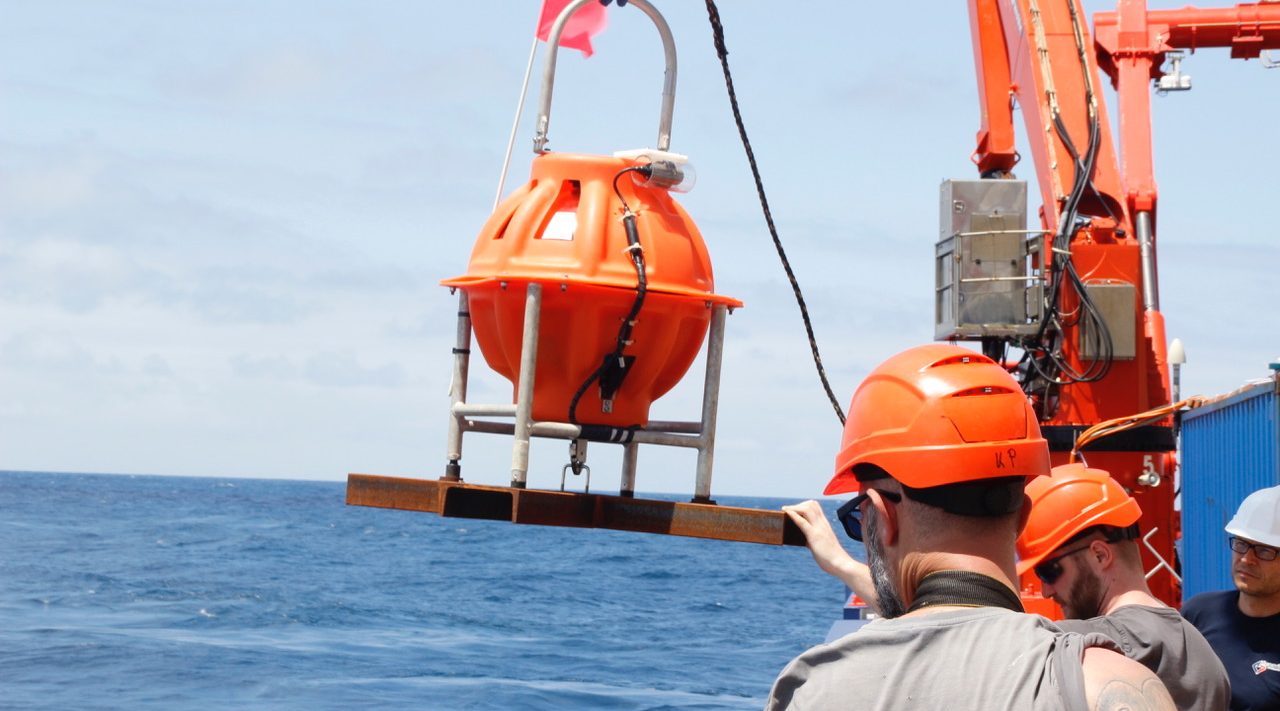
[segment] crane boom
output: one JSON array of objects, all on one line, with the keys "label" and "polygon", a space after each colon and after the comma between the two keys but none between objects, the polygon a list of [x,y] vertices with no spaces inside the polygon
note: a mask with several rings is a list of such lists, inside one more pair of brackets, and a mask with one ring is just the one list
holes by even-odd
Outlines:
[{"label": "crane boom", "polygon": [[[1171,393],[1156,266],[1156,185],[1151,143],[1150,92],[1172,50],[1230,46],[1232,58],[1257,58],[1263,50],[1280,48],[1280,2],[1266,1],[1220,9],[1147,10],[1145,0],[1119,0],[1116,11],[1097,14],[1092,34],[1080,0],[968,0],[981,118],[972,159],[983,179],[1008,179],[1019,160],[1013,114],[1020,108],[1041,197],[1039,244],[1029,249],[1044,288],[1037,330],[981,336],[984,352],[1003,355],[1011,346],[1023,352],[1015,367],[1037,410],[1056,463],[1065,462],[1079,434],[1092,425],[1169,405]],[[1174,544],[1180,533],[1172,486],[1159,483],[1171,480],[1176,465],[1173,419],[1165,417],[1094,444],[1085,453],[1091,465],[1107,469],[1138,499],[1143,509],[1144,554],[1153,593],[1173,605],[1181,598]],[[1104,74],[1118,93],[1120,144],[1115,143],[1102,90]],[[1035,593],[1039,584],[1029,578],[1022,583]]]}]

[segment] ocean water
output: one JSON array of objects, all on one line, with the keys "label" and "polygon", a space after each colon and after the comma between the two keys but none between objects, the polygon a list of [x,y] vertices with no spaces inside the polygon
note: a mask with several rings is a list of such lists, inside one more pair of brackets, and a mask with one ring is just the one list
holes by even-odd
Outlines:
[{"label": "ocean water", "polygon": [[[608,531],[517,525],[344,505],[345,483],[327,482],[0,472],[0,708],[38,709],[760,709],[774,677],[790,657],[819,642],[840,612],[843,588],[818,570],[805,549]],[[775,508],[787,500],[719,497],[721,504]]]}]

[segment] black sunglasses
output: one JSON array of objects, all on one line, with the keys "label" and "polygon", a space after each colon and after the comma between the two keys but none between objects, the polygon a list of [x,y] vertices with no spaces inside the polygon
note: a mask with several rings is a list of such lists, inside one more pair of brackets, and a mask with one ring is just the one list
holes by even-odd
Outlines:
[{"label": "black sunglasses", "polygon": [[1033,568],[1036,575],[1043,583],[1052,585],[1060,578],[1064,571],[1061,564],[1061,560],[1076,553],[1089,549],[1093,541],[1090,541],[1083,546],[1079,547],[1048,560],[1040,563]]},{"label": "black sunglasses", "polygon": [[[854,540],[859,542],[863,542],[863,527],[860,507],[869,497],[868,493],[872,489],[868,489],[862,493],[846,502],[837,509],[837,517],[843,526],[847,535]],[[896,504],[902,501],[901,494],[881,489],[875,489],[884,498]]]},{"label": "black sunglasses", "polygon": [[1275,547],[1254,543],[1245,540],[1237,537],[1229,537],[1229,543],[1231,550],[1240,555],[1244,555],[1252,548],[1257,559],[1261,561],[1272,561],[1276,559],[1280,550]]}]

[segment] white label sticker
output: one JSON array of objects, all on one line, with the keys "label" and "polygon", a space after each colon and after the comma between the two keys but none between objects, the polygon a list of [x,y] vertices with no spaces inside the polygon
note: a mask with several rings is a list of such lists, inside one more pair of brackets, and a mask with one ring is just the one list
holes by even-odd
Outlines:
[{"label": "white label sticker", "polygon": [[542,234],[540,239],[569,241],[573,240],[577,224],[576,211],[559,211],[553,215]]}]

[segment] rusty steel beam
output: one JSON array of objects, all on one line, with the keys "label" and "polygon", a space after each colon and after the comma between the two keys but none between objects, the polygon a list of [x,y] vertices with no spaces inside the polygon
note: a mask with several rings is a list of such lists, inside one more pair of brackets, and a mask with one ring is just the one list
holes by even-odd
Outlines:
[{"label": "rusty steel beam", "polygon": [[444,480],[425,480],[362,474],[348,474],[346,504],[434,513],[442,516],[503,521],[526,524],[608,529],[777,545],[805,546],[804,536],[781,511],[567,492],[487,486]]}]

